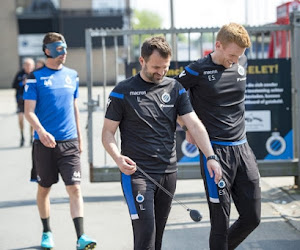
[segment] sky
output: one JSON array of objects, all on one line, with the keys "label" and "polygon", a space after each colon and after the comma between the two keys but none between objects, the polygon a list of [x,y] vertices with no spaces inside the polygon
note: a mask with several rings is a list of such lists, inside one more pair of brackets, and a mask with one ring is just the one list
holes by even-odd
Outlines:
[{"label": "sky", "polygon": [[[276,7],[281,4],[289,1],[286,0],[173,0],[174,24],[175,28],[194,28],[215,27],[219,27],[226,23],[235,22],[252,26],[256,26],[276,22]],[[153,11],[159,14],[164,20],[162,28],[168,28],[171,26],[170,15],[170,0],[130,0],[132,9],[142,10],[144,9]]]}]

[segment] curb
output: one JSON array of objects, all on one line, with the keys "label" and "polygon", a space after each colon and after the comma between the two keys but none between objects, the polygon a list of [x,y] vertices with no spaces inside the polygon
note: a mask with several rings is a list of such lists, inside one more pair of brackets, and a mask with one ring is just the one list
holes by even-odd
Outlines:
[{"label": "curb", "polygon": [[265,195],[268,200],[270,205],[275,209],[284,220],[295,229],[300,232],[300,189],[297,189],[296,186],[291,185],[287,186],[276,187],[271,183],[267,181],[262,182],[267,185],[270,189]]}]

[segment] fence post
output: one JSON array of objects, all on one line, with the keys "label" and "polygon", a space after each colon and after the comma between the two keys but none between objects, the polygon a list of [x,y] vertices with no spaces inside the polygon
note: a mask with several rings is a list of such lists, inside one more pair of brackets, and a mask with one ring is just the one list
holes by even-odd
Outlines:
[{"label": "fence post", "polygon": [[90,177],[90,181],[92,182],[94,178],[93,177],[93,109],[94,107],[92,97],[92,89],[93,85],[92,72],[92,43],[91,30],[86,28],[85,33],[85,40],[86,54],[87,76],[88,98],[87,107],[88,105],[88,116],[87,127],[88,149],[88,158]]},{"label": "fence post", "polygon": [[298,176],[295,176],[295,184],[300,188],[300,160],[299,162],[300,151],[300,100],[299,96],[300,92],[300,69],[299,71],[300,63],[300,12],[293,12],[290,17],[290,22],[292,26],[292,30],[291,34],[292,38],[292,45],[291,49],[292,51],[291,55],[292,59],[292,87],[294,100],[293,105],[294,103],[294,119],[293,124],[294,122],[295,144],[295,148],[296,158],[298,158]]}]

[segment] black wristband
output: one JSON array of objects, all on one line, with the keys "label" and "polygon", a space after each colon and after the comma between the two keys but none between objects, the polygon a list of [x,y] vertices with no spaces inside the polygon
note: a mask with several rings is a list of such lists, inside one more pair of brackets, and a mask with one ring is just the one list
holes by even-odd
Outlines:
[{"label": "black wristband", "polygon": [[182,130],[186,132],[187,130],[188,132],[188,129],[184,124],[182,127]]},{"label": "black wristband", "polygon": [[207,157],[207,161],[212,160],[212,159],[218,161],[219,162],[220,161],[218,156],[216,155],[212,155]]}]

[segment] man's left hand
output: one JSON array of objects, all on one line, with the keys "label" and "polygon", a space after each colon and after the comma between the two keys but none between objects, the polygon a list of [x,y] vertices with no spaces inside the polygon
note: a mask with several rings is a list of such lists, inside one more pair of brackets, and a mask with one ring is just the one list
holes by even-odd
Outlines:
[{"label": "man's left hand", "polygon": [[207,161],[207,167],[210,177],[213,178],[214,176],[214,180],[216,184],[218,184],[222,177],[222,170],[221,166],[219,162],[215,160],[211,160]]}]

